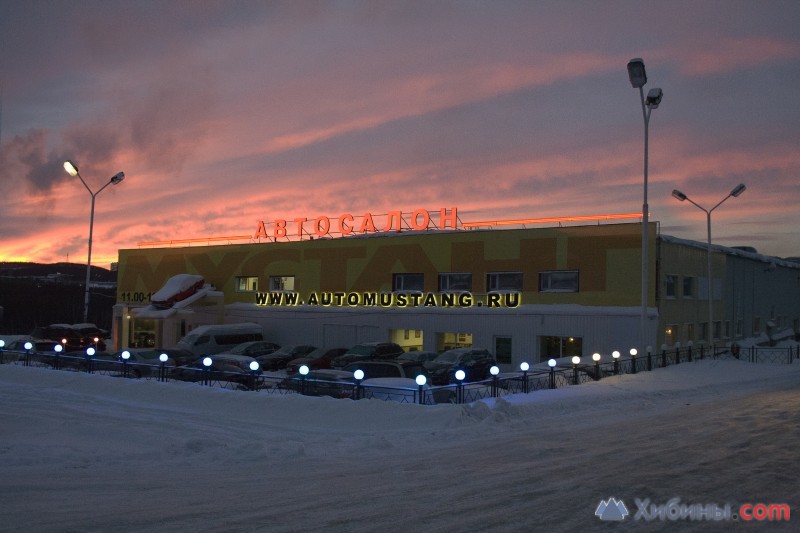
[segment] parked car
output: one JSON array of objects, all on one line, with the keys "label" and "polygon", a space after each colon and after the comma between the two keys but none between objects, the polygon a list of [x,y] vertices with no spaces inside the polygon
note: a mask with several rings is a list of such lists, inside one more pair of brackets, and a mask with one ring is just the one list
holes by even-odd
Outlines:
[{"label": "parked car", "polygon": [[252,357],[258,357],[270,354],[281,348],[279,344],[267,341],[248,341],[250,342],[245,342],[223,352],[225,354],[244,355]]},{"label": "parked car", "polygon": [[471,382],[478,381],[488,378],[489,370],[496,362],[489,350],[477,348],[457,348],[444,352],[432,361],[425,363],[425,367],[429,373],[432,385],[445,385],[456,382],[455,372],[462,369],[466,375],[464,382]]},{"label": "parked car", "polygon": [[[97,341],[94,340],[94,336],[85,334],[71,324],[52,324],[48,326],[37,327],[31,332],[30,336],[38,339],[51,339],[63,345],[65,352],[82,351],[91,346],[102,352],[106,347],[102,338],[98,337]],[[85,324],[81,324],[77,326],[88,326]]]},{"label": "parked car", "polygon": [[305,356],[291,360],[287,365],[287,371],[291,374],[296,373],[302,365],[308,366],[310,370],[323,369],[330,369],[333,359],[347,352],[347,348],[318,348]]},{"label": "parked car", "polygon": [[[163,353],[167,354],[167,361],[163,363],[165,367],[170,369],[178,365],[174,356],[186,357],[187,353],[193,358],[197,358],[191,354],[182,350],[168,349],[132,348],[127,349],[118,351],[113,354],[116,359],[121,362],[123,361],[122,354],[125,350],[130,354],[127,370],[129,376],[137,378],[146,377],[155,377],[159,375],[161,364],[160,355]],[[183,361],[183,364],[190,361]]]},{"label": "parked car", "polygon": [[410,378],[392,377],[381,377],[377,378],[365,379],[362,383],[362,387],[361,394],[363,398],[377,399],[387,401],[393,401],[403,403],[421,403],[430,405],[436,403],[433,392],[429,384],[422,385],[422,403],[419,397],[420,391],[415,379]]},{"label": "parked car", "polygon": [[315,350],[317,346],[309,345],[292,345],[282,347],[274,352],[255,358],[260,364],[263,370],[279,370],[285,368],[289,361],[307,355]]},{"label": "parked car", "polygon": [[307,376],[303,377],[296,373],[286,378],[280,383],[279,387],[285,389],[311,396],[328,396],[336,398],[353,398],[354,382],[353,373],[341,370],[325,369],[311,370]]},{"label": "parked car", "polygon": [[212,363],[207,369],[203,364],[205,357],[201,357],[186,365],[176,367],[171,370],[169,375],[171,379],[194,382],[202,381],[207,374],[211,381],[230,381],[246,385],[253,375],[249,365],[256,359],[247,356],[235,355],[221,356],[217,354],[210,356]]},{"label": "parked car", "polygon": [[419,351],[413,350],[402,354],[397,357],[398,360],[405,360],[418,362],[423,363],[433,360],[440,355],[438,352],[428,351]]},{"label": "parked car", "polygon": [[422,374],[427,376],[427,372],[421,363],[410,361],[382,361],[374,360],[372,361],[362,361],[351,363],[343,368],[344,371],[353,373],[360,368],[364,373],[364,380],[376,378],[404,378],[415,379],[418,375]]},{"label": "parked car", "polygon": [[342,368],[353,362],[360,361],[366,361],[380,359],[393,359],[405,352],[400,346],[395,343],[387,342],[369,342],[359,344],[351,348],[344,354],[334,359],[332,363],[333,368]]}]

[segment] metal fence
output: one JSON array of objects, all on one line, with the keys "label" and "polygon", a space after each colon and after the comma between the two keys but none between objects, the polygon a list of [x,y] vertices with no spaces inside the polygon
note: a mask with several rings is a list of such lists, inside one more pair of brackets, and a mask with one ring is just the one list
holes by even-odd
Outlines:
[{"label": "metal fence", "polygon": [[221,388],[277,394],[295,394],[356,399],[372,398],[405,403],[436,404],[441,403],[468,403],[487,398],[577,385],[615,375],[652,371],[669,366],[689,363],[707,358],[733,358],[753,363],[792,364],[800,359],[800,346],[778,348],[757,346],[740,349],[735,344],[731,347],[698,348],[684,347],[602,362],[583,363],[499,374],[478,382],[458,382],[440,386],[423,385],[407,387],[368,384],[357,380],[331,380],[298,376],[287,376],[251,371],[232,372],[203,368],[176,367],[165,363],[144,363],[121,360],[107,354],[62,353],[31,350],[6,350],[0,347],[0,364],[47,367],[57,370],[82,372],[134,379],[148,379],[166,382],[183,381]]}]

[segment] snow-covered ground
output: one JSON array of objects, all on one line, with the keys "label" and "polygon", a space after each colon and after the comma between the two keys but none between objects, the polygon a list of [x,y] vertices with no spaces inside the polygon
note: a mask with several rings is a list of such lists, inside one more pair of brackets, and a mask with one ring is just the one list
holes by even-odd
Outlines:
[{"label": "snow-covered ground", "polygon": [[[660,521],[635,520],[637,498],[658,505],[677,497],[687,504],[787,503],[800,514],[800,365],[772,365],[723,360],[705,360],[591,383],[464,405],[425,406],[369,400],[353,401],[224,390],[187,383],[165,383],[0,364],[0,531],[586,531],[617,528],[651,532],[666,526]],[[600,500],[621,499],[631,513],[622,524],[605,522],[594,515]],[[671,530],[728,531],[733,524],[685,520],[666,524]],[[771,529],[798,531],[797,516],[790,523],[772,524]]]}]

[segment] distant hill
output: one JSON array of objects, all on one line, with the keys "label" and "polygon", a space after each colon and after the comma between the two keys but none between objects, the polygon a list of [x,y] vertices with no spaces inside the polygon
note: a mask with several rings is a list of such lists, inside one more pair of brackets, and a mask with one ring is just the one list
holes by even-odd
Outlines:
[{"label": "distant hill", "polygon": [[[66,263],[43,264],[26,262],[0,262],[0,334],[29,334],[34,327],[58,323],[83,323],[84,291],[86,264]],[[116,300],[116,290],[117,272],[92,265],[90,281],[103,283],[104,287],[91,286],[88,321],[104,329],[111,330],[112,308]]]}]

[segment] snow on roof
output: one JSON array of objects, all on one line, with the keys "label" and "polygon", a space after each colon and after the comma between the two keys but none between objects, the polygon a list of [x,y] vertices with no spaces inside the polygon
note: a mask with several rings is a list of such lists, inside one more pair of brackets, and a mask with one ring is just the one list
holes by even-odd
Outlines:
[{"label": "snow on roof", "polygon": [[152,295],[151,300],[156,302],[167,301],[174,296],[189,290],[194,286],[203,282],[203,277],[198,275],[186,274],[178,274],[168,279],[164,286]]},{"label": "snow on roof", "polygon": [[[750,251],[740,248],[728,247],[712,243],[711,248],[715,251],[729,255],[752,259],[781,266],[800,269],[800,264],[794,261],[771,256],[764,255],[757,252]],[[674,237],[669,235],[661,234],[660,238],[666,242],[685,245],[705,250],[709,247],[707,243]]]}]

